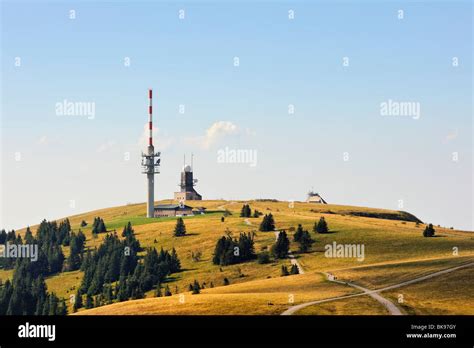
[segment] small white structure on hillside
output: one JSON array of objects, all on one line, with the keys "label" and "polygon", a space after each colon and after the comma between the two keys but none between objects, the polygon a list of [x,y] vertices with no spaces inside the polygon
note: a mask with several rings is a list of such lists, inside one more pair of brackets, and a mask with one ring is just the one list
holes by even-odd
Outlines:
[{"label": "small white structure on hillside", "polygon": [[308,192],[308,197],[306,201],[308,203],[312,203],[327,204],[327,203],[319,194],[312,191]]}]

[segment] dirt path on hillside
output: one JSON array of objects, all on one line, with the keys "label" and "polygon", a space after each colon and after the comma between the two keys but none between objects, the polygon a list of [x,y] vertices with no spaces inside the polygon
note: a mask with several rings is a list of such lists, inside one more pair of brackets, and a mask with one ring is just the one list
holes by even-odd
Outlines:
[{"label": "dirt path on hillside", "polygon": [[[288,254],[288,256],[292,265],[296,265],[298,269],[300,275],[305,273],[302,267],[301,266],[298,262],[294,255],[293,255],[291,251],[289,251]],[[274,232],[275,234],[276,240],[278,240],[278,238],[280,231],[276,231]]]},{"label": "dirt path on hillside", "polygon": [[380,303],[388,310],[391,315],[402,315],[400,309],[393,303],[389,300],[383,297],[379,294],[369,289],[363,287],[352,282],[347,282],[336,280],[332,274],[324,272],[325,276],[326,275],[328,280],[334,282],[339,283],[344,285],[348,285],[360,290],[364,292],[363,293],[368,295]]},{"label": "dirt path on hillside", "polygon": [[[327,278],[331,281],[346,285],[352,286],[364,291],[364,292],[356,294],[340,296],[322,300],[308,302],[293,306],[284,311],[281,315],[290,315],[294,314],[301,309],[312,305],[317,304],[348,298],[367,295],[371,296],[378,301],[388,309],[392,315],[401,315],[401,313],[398,308],[390,301],[378,294],[383,291],[390,290],[412,284],[448,273],[452,272],[459,269],[467,267],[474,266],[474,262],[469,262],[469,263],[439,271],[423,276],[419,277],[393,285],[375,290],[370,290],[359,286],[353,283],[330,279],[334,276]],[[374,294],[378,295],[376,297],[372,296]],[[392,306],[387,303],[388,301]],[[393,309],[394,306],[396,310]],[[396,313],[398,311],[400,314]]]}]

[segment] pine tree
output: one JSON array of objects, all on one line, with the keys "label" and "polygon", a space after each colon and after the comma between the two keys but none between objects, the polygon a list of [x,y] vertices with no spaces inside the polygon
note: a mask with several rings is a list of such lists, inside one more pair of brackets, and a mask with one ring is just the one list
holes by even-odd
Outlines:
[{"label": "pine tree", "polygon": [[67,315],[68,312],[66,303],[64,298],[62,298],[59,304],[58,309],[57,315],[63,315],[63,316]]},{"label": "pine tree", "polygon": [[299,240],[299,251],[303,253],[309,251],[314,241],[311,237],[308,231],[303,231],[301,236]]},{"label": "pine tree", "polygon": [[246,205],[244,204],[241,209],[240,213],[240,217],[245,217],[245,209]]},{"label": "pine tree", "polygon": [[316,222],[313,229],[314,232],[321,233],[328,233],[329,231],[328,226],[326,222],[324,217],[321,217],[317,224]]},{"label": "pine tree", "polygon": [[88,309],[95,307],[93,305],[93,299],[91,295],[87,294],[86,297],[85,308]]},{"label": "pine tree", "polygon": [[192,292],[192,294],[199,294],[200,292],[201,288],[198,281],[196,280],[194,280]]},{"label": "pine tree", "polygon": [[432,224],[430,223],[425,229],[423,232],[423,236],[426,237],[434,237],[435,233],[435,230]]},{"label": "pine tree", "polygon": [[75,302],[74,300],[73,310],[76,311],[81,308],[82,308],[83,304],[82,297],[81,293],[78,291],[75,296]]},{"label": "pine tree", "polygon": [[288,276],[289,274],[287,266],[283,265],[281,267],[281,276]]},{"label": "pine tree", "polygon": [[291,275],[299,274],[299,270],[297,265],[295,264],[294,263],[291,267],[290,272]]},{"label": "pine tree", "polygon": [[283,258],[287,257],[289,250],[290,242],[285,231],[281,231],[278,236],[276,243],[272,246],[271,250],[272,254],[275,258]]},{"label": "pine tree", "polygon": [[168,285],[166,285],[165,290],[165,294],[163,295],[168,296],[172,296],[172,294],[170,290]]},{"label": "pine tree", "polygon": [[230,284],[230,282],[226,276],[223,280],[223,285],[226,286]]},{"label": "pine tree", "polygon": [[174,236],[177,237],[183,236],[186,234],[186,230],[184,222],[182,218],[180,216],[177,220],[177,222],[174,231]]},{"label": "pine tree", "polygon": [[49,296],[49,311],[48,315],[55,315],[58,313],[59,301],[59,300],[55,294],[56,293],[51,293]]},{"label": "pine tree", "polygon": [[98,227],[98,232],[100,233],[108,231],[106,227],[103,219],[100,219],[100,221]]},{"label": "pine tree", "polygon": [[129,297],[127,282],[126,278],[125,276],[121,276],[118,284],[118,288],[116,288],[117,298],[117,299],[119,302],[126,301]]},{"label": "pine tree", "polygon": [[181,264],[176,251],[174,247],[173,248],[171,252],[169,268],[170,268],[170,273],[175,273],[180,271],[181,269]]},{"label": "pine tree", "polygon": [[264,217],[259,227],[259,230],[262,231],[266,232],[267,231],[274,231],[275,229],[275,224],[273,216],[270,212],[268,215],[264,215]]},{"label": "pine tree", "polygon": [[298,224],[298,226],[296,232],[295,231],[293,239],[295,242],[299,242],[302,236],[303,232],[303,228],[301,224]]}]

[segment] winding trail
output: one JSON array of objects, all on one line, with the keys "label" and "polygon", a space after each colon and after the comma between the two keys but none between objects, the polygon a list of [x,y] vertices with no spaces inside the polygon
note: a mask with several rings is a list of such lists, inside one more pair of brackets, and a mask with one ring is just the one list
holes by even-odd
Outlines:
[{"label": "winding trail", "polygon": [[[372,290],[368,289],[350,282],[340,282],[336,280],[332,280],[332,281],[351,286],[358,289],[363,291],[363,292],[371,297],[380,303],[388,310],[391,315],[402,315],[402,312],[400,310],[394,303],[378,294],[377,292],[373,292]],[[327,279],[331,280],[329,274]]]},{"label": "winding trail", "polygon": [[291,315],[303,308],[313,305],[332,301],[360,296],[369,295],[378,301],[387,308],[392,315],[400,315],[402,314],[398,308],[390,301],[378,294],[381,293],[380,292],[397,288],[412,284],[448,273],[449,273],[462,268],[473,266],[474,262],[470,262],[468,263],[439,271],[396,284],[375,290],[372,290],[364,288],[351,282],[346,282],[335,280],[333,275],[325,273],[330,281],[358,288],[364,292],[360,293],[340,296],[321,300],[308,302],[293,306],[284,311],[281,315]]}]

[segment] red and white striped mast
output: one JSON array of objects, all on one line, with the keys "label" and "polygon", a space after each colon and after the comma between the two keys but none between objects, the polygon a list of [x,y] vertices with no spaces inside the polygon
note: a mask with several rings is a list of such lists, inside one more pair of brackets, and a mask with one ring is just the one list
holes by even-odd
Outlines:
[{"label": "red and white striped mast", "polygon": [[149,140],[146,154],[142,153],[142,166],[143,170],[142,173],[147,174],[147,186],[148,190],[147,199],[147,217],[149,218],[154,217],[154,175],[159,173],[160,159],[161,152],[155,153],[153,143],[153,130],[152,113],[153,109],[152,102],[152,89],[149,89],[148,93],[149,99],[149,105],[148,110],[149,118],[148,122],[149,134]]},{"label": "red and white striped mast", "polygon": [[152,89],[149,89],[149,146],[153,146],[153,142],[152,140],[153,136],[152,131],[153,128],[152,123]]}]

